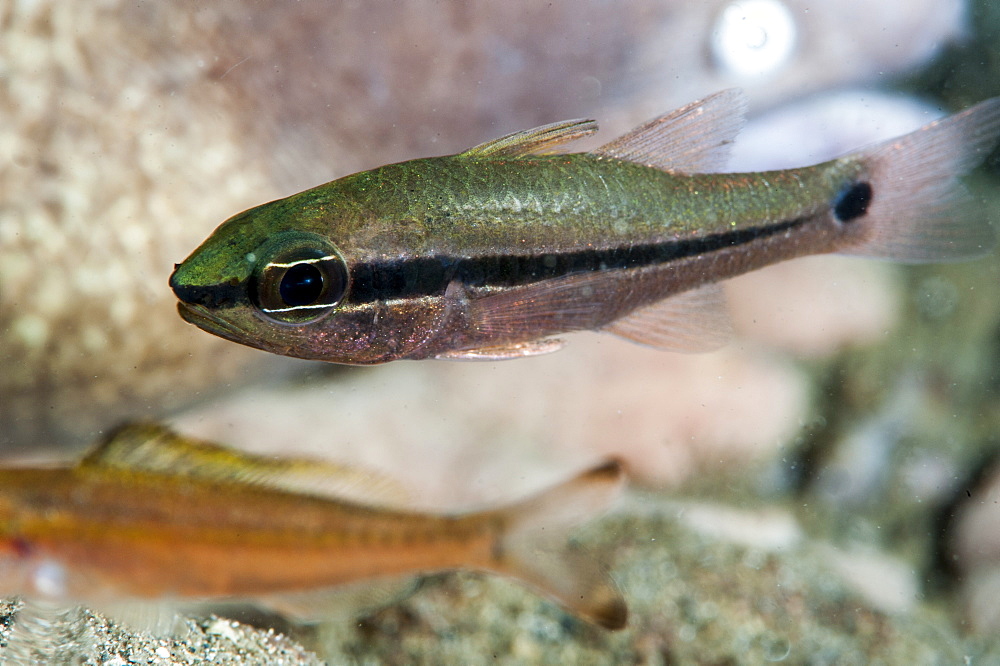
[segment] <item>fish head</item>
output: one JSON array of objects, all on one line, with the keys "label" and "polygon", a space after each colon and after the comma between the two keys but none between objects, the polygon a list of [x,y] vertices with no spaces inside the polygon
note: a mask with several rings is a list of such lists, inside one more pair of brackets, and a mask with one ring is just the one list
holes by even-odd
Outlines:
[{"label": "fish head", "polygon": [[346,262],[332,242],[321,234],[294,228],[278,228],[268,223],[275,218],[272,204],[266,204],[235,216],[224,223],[182,263],[176,266],[170,278],[170,286],[179,300],[179,312],[185,320],[225,339],[279,353],[294,343],[302,326],[312,323],[330,314],[342,299],[348,287]]},{"label": "fish head", "polygon": [[376,364],[408,356],[427,338],[419,333],[435,326],[435,308],[417,310],[405,306],[390,307],[378,302],[354,302],[351,298],[351,253],[342,251],[330,237],[330,229],[338,226],[316,214],[306,215],[301,203],[282,200],[254,208],[228,220],[174,270],[169,284],[180,301],[177,307],[182,318],[208,332],[231,341],[281,355],[348,364]]}]

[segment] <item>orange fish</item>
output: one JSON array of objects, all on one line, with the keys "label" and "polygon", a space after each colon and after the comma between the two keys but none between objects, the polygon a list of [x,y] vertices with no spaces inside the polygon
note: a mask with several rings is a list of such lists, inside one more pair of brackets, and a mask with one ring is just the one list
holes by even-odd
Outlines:
[{"label": "orange fish", "polygon": [[0,468],[0,594],[56,598],[96,604],[139,598],[203,601],[241,598],[282,607],[282,600],[361,580],[454,569],[473,569],[507,575],[527,583],[582,618],[612,630],[625,626],[627,613],[625,602],[597,563],[567,555],[565,539],[569,527],[604,510],[622,484],[623,476],[618,463],[604,464],[537,495],[500,509],[454,515],[435,515],[369,506],[291,490],[311,468],[313,477],[324,471],[323,463],[270,461],[181,437],[160,426],[144,424],[125,427],[74,466],[58,468]]}]

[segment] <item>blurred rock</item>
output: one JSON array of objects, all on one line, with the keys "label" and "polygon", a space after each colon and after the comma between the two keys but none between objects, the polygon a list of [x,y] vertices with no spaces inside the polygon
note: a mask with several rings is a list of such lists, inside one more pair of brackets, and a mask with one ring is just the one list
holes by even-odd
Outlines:
[{"label": "blurred rock", "polygon": [[1000,469],[995,469],[974,493],[960,506],[958,515],[955,519],[948,551],[960,576],[962,596],[968,619],[978,632],[996,634],[1000,629]]},{"label": "blurred rock", "polygon": [[0,451],[29,447],[48,447],[92,441],[100,430],[135,415],[154,415],[198,400],[198,391],[246,378],[252,354],[198,333],[179,320],[166,281],[172,265],[196,244],[212,223],[271,191],[260,167],[251,166],[252,158],[241,155],[239,130],[230,117],[216,111],[227,95],[198,68],[198,55],[181,53],[182,42],[171,42],[166,35],[183,35],[190,25],[181,13],[174,24],[138,25],[117,13],[116,3],[73,4],[40,2],[6,3],[0,10],[0,59],[4,84],[0,97],[0,164],[0,365]]},{"label": "blurred rock", "polygon": [[823,358],[849,347],[878,343],[897,325],[900,293],[897,269],[886,264],[846,257],[818,256],[784,263],[731,280],[725,286],[735,327],[741,335],[805,358]]}]

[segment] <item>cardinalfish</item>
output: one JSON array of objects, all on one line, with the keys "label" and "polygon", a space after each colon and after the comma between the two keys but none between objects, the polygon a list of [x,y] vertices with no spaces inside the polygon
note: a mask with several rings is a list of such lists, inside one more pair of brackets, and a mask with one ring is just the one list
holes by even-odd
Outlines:
[{"label": "cardinalfish", "polygon": [[74,466],[58,468],[7,468],[0,471],[0,594],[55,598],[99,605],[145,598],[178,601],[249,600],[279,609],[314,608],[317,592],[356,581],[453,569],[483,570],[520,579],[586,620],[613,630],[624,626],[627,614],[624,600],[599,565],[566,548],[565,536],[572,525],[603,510],[623,483],[622,471],[615,462],[599,466],[545,492],[503,508],[459,515],[436,515],[393,510],[291,491],[304,476],[314,477],[324,469],[320,462],[306,475],[303,461],[268,461],[175,435],[161,426],[139,424],[124,428]]},{"label": "cardinalfish", "polygon": [[656,119],[589,153],[564,153],[569,142],[597,131],[594,120],[566,121],[508,135],[455,155],[412,160],[351,175],[289,197],[253,208],[227,220],[175,270],[170,280],[184,319],[220,337],[278,354],[350,364],[376,364],[402,358],[505,359],[549,352],[561,347],[561,333],[596,329],[662,349],[695,351],[715,348],[727,340],[728,320],[718,281],[785,260],[809,254],[834,253],[915,262],[965,259],[986,253],[995,243],[989,224],[964,210],[960,176],[985,159],[1000,134],[1000,97],[987,101],[888,142],[807,168],[753,173],[718,173],[742,124],[744,98],[738,90],[725,90]]}]

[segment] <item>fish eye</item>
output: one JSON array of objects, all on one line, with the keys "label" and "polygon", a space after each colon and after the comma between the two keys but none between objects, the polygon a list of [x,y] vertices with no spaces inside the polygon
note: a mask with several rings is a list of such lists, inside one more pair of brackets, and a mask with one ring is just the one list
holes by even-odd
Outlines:
[{"label": "fish eye", "polygon": [[259,262],[255,269],[250,291],[251,302],[268,318],[285,323],[302,324],[317,320],[329,312],[340,303],[347,291],[348,277],[345,262],[335,250],[326,243],[304,242],[285,244],[274,252],[269,260]]}]

